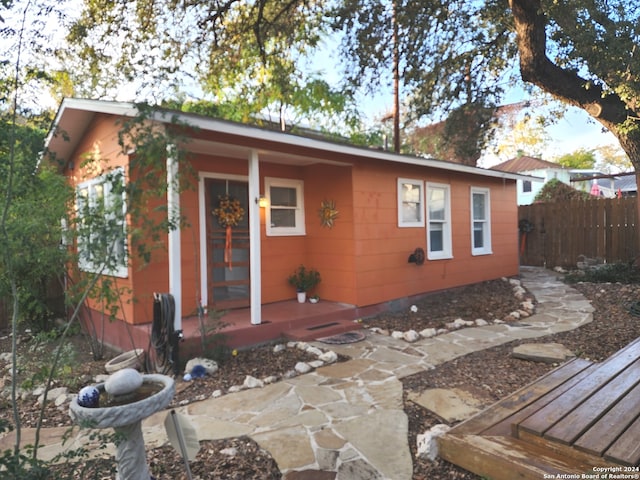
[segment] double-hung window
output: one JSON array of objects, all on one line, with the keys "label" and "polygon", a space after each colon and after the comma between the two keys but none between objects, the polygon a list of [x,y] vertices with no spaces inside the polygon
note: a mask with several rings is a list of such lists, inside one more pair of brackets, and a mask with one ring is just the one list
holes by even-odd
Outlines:
[{"label": "double-hung window", "polygon": [[491,241],[490,197],[489,189],[483,188],[471,187],[471,208],[472,216],[471,227],[472,249],[472,255],[492,254]]},{"label": "double-hung window", "polygon": [[108,173],[81,183],[77,186],[76,193],[79,265],[82,270],[125,278],[128,274],[127,263],[127,237],[125,216],[126,212],[124,184],[124,171],[121,167]]},{"label": "double-hung window", "polygon": [[426,189],[427,201],[427,256],[430,260],[452,258],[451,227],[450,186],[445,184],[427,183]]},{"label": "double-hung window", "polygon": [[303,194],[303,181],[297,180],[265,177],[265,191],[268,202],[268,206],[266,210],[266,233],[270,236],[303,235],[306,233],[305,228],[305,224]]},{"label": "double-hung window", "polygon": [[424,227],[423,202],[424,195],[423,192],[423,181],[417,180],[402,178],[398,178],[397,184],[398,202],[398,227]]}]

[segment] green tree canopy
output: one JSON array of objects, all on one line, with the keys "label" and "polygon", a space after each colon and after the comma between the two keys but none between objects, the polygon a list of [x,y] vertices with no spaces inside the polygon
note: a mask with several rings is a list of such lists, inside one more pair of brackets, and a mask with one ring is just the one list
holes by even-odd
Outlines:
[{"label": "green tree canopy", "polygon": [[580,149],[573,152],[562,155],[555,159],[555,162],[566,168],[579,169],[593,169],[596,163],[596,157],[593,150]]},{"label": "green tree canopy", "polygon": [[353,105],[349,91],[333,87],[306,63],[326,34],[322,1],[289,2],[261,1],[253,2],[227,1],[212,3],[204,0],[177,2],[170,0],[116,0],[108,3],[98,0],[85,0],[81,15],[71,28],[68,37],[69,48],[59,52],[66,65],[65,78],[70,78],[77,94],[88,94],[102,98],[113,98],[125,82],[143,98],[164,101],[186,93],[197,96],[201,95],[219,105],[218,114],[232,120],[256,123],[267,121],[279,123],[282,130],[293,124],[307,123],[324,130],[349,127],[358,123],[358,114]]}]

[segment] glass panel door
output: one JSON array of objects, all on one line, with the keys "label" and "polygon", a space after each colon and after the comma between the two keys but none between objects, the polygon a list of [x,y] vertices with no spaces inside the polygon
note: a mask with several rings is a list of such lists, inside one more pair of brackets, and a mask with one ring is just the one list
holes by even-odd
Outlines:
[{"label": "glass panel door", "polygon": [[[205,183],[206,189],[207,221],[208,291],[209,307],[218,310],[233,308],[245,307],[250,305],[250,284],[248,198],[248,183],[244,182],[220,179],[207,179]],[[237,219],[237,225],[227,228],[219,216],[213,213],[217,209],[225,214],[229,213]],[[229,196],[232,202],[232,207],[221,208],[220,199]],[[239,214],[237,209],[238,203],[243,212]]]}]

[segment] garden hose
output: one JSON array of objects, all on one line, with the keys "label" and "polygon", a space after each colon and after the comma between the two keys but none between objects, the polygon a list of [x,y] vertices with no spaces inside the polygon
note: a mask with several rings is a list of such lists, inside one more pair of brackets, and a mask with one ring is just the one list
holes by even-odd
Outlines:
[{"label": "garden hose", "polygon": [[158,294],[154,294],[153,318],[148,357],[153,356],[153,361],[149,361],[148,369],[159,373],[166,374],[173,370],[174,375],[178,373],[178,343],[182,336],[182,332],[178,332],[174,331],[175,302],[172,294]]}]

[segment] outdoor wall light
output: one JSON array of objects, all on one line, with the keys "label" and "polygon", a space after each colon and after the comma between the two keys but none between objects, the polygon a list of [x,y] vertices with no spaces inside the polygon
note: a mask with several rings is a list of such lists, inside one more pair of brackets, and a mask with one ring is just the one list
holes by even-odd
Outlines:
[{"label": "outdoor wall light", "polygon": [[263,195],[260,195],[258,202],[260,208],[266,208],[269,206],[269,202],[267,198]]}]

